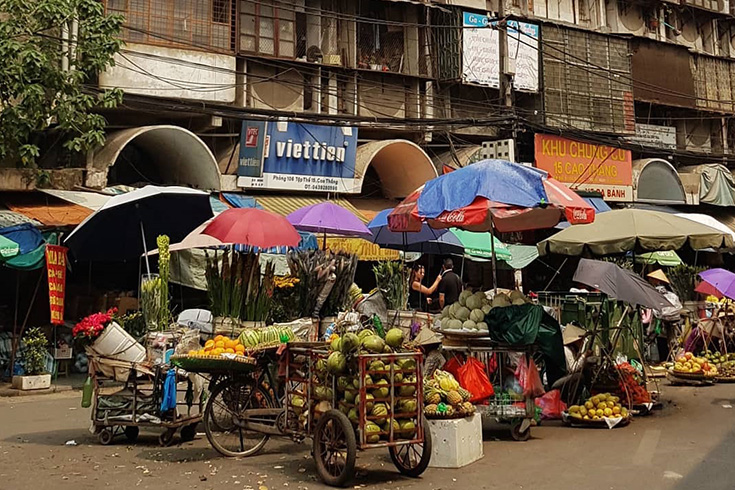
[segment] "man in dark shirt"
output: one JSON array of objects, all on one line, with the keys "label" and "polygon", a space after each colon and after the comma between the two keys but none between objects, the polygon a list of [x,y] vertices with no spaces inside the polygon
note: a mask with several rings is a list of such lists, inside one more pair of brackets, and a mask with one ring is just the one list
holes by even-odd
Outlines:
[{"label": "man in dark shirt", "polygon": [[453,270],[453,262],[451,258],[446,258],[443,263],[442,276],[438,289],[439,293],[439,302],[442,309],[447,305],[450,305],[458,301],[460,293],[461,293],[463,288],[461,279]]}]

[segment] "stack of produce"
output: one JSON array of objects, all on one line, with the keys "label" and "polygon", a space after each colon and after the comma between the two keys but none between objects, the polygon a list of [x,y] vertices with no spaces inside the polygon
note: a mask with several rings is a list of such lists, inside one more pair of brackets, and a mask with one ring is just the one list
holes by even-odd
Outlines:
[{"label": "stack of produce", "polygon": [[472,396],[470,392],[461,387],[459,383],[452,374],[438,369],[431,378],[424,380],[424,413],[429,418],[459,418],[469,416],[475,413],[475,406],[469,401]]},{"label": "stack of produce", "polygon": [[674,373],[702,375],[706,377],[713,377],[718,374],[718,370],[716,366],[703,357],[696,357],[692,352],[686,352],[678,356],[673,369]]},{"label": "stack of produce", "polygon": [[719,366],[723,364],[728,361],[735,361],[735,354],[732,353],[728,354],[721,353],[718,351],[702,351],[699,356],[700,357],[706,359],[709,363],[714,365]]},{"label": "stack of produce", "polygon": [[570,417],[580,420],[602,420],[606,418],[626,418],[630,416],[626,407],[621,406],[619,397],[610,395],[609,393],[596,395],[591,397],[582,405],[573,405],[568,408],[568,413]]},{"label": "stack of produce", "polygon": [[651,396],[645,386],[645,383],[640,374],[633,366],[626,362],[616,366],[618,373],[619,394],[627,405],[637,405],[651,402]]},{"label": "stack of produce", "polygon": [[469,291],[463,291],[456,303],[446,306],[442,311],[439,319],[442,331],[488,332],[488,327],[484,317],[494,308],[526,304],[529,300],[519,291],[513,291],[508,295],[499,292],[491,302],[483,292],[473,293]]},{"label": "stack of produce", "polygon": [[723,378],[735,378],[735,360],[729,360],[722,363],[718,369],[718,377]]},{"label": "stack of produce", "polygon": [[199,350],[193,350],[188,352],[188,357],[202,358],[203,357],[210,358],[215,357],[224,357],[223,355],[229,354],[237,356],[244,356],[246,348],[240,341],[239,339],[232,339],[218,334],[214,339],[207,340],[204,347]]},{"label": "stack of produce", "polygon": [[275,346],[295,340],[295,335],[290,327],[282,326],[271,326],[258,329],[246,329],[242,331],[238,339],[248,350],[253,350]]},{"label": "stack of produce", "polygon": [[[367,444],[415,438],[419,405],[417,389],[419,378],[418,354],[403,349],[404,337],[402,329],[394,328],[386,332],[384,339],[371,329],[363,329],[357,333],[349,332],[334,336],[329,343],[329,355],[313,361],[312,396],[311,405],[315,421],[324,412],[335,407],[344,413],[355,427],[364,427]],[[302,409],[306,402],[302,395],[292,395],[288,404],[301,416],[302,424],[306,421],[306,411]],[[361,421],[361,404],[365,409],[365,418]],[[360,361],[364,362],[365,370],[361,373],[359,367]],[[365,394],[360,393],[361,377]],[[368,359],[360,356],[370,355]]]}]

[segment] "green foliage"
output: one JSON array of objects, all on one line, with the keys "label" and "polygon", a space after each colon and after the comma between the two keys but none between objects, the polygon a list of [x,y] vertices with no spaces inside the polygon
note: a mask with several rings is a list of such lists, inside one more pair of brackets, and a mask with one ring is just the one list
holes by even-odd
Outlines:
[{"label": "green foliage", "polygon": [[706,267],[694,266],[683,264],[669,269],[666,274],[670,281],[671,288],[677,295],[681,301],[691,301],[696,299],[696,293],[693,292],[697,282],[697,275],[706,269]]},{"label": "green foliage", "polygon": [[22,355],[24,363],[24,367],[27,375],[37,375],[45,373],[47,348],[48,342],[46,337],[40,328],[36,327],[28,330],[23,337],[23,344]]},{"label": "green foliage", "polygon": [[140,340],[145,336],[148,330],[143,313],[140,311],[135,311],[135,312],[115,318],[119,325],[127,332],[136,339]]},{"label": "green foliage", "polygon": [[161,279],[160,286],[161,290],[160,297],[160,304],[158,324],[161,330],[168,328],[171,318],[171,314],[169,308],[169,288],[170,262],[169,239],[168,235],[161,235],[157,237],[157,243],[159,255],[159,275]]},{"label": "green foliage", "polygon": [[403,262],[397,261],[382,261],[373,266],[373,270],[376,280],[377,286],[383,293],[388,308],[394,310],[400,310],[405,308],[408,294],[408,280]]},{"label": "green foliage", "polygon": [[259,255],[252,252],[248,253],[226,250],[220,256],[216,251],[213,257],[207,254],[205,275],[207,280],[207,288],[211,311],[214,316],[240,319],[246,321],[265,321],[269,316],[274,290],[274,265],[268,261],[265,268],[265,273],[261,275]]},{"label": "green foliage", "polygon": [[[98,94],[87,89],[87,84],[94,84],[97,74],[113,64],[113,55],[121,49],[122,42],[118,36],[124,19],[117,15],[105,15],[103,4],[98,0],[0,0],[0,120],[0,159],[25,166],[33,165],[41,152],[37,143],[41,132],[51,127],[63,132],[65,149],[77,152],[84,152],[104,144],[105,119],[94,109],[115,107],[122,99],[122,92],[116,89]],[[62,26],[71,27],[74,19],[78,25],[78,35],[68,43],[63,57]],[[62,58],[68,58],[70,67],[67,71],[62,70]]]}]

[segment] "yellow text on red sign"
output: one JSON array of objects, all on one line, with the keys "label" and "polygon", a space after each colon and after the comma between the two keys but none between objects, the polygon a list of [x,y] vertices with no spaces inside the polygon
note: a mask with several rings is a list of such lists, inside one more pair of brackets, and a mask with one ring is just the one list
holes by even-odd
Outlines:
[{"label": "yellow text on red sign", "polygon": [[546,171],[553,177],[562,182],[572,184],[577,183],[607,185],[628,186],[632,185],[632,157],[630,151],[612,147],[568,139],[552,135],[535,134],[535,159],[536,167]]}]

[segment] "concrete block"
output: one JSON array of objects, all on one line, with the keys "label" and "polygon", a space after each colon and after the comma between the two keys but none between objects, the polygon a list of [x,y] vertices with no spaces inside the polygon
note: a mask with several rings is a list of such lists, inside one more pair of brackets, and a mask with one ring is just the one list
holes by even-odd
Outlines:
[{"label": "concrete block", "polygon": [[51,374],[44,374],[43,375],[25,376],[12,376],[12,384],[13,388],[21,390],[38,390],[51,388]]},{"label": "concrete block", "polygon": [[482,420],[480,414],[476,412],[473,416],[459,419],[441,420],[429,420],[432,439],[432,456],[429,466],[439,468],[461,468],[483,458]]}]

